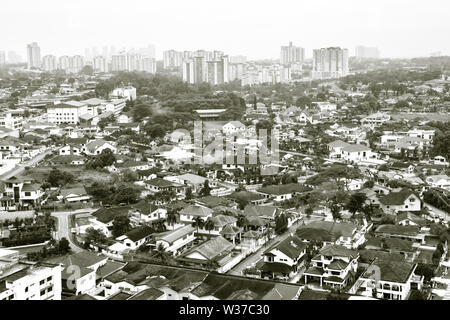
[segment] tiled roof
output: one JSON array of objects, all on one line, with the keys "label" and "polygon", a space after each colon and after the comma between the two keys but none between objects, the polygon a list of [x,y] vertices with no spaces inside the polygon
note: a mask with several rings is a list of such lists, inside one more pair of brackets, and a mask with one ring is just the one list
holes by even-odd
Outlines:
[{"label": "tiled roof", "polygon": [[358,252],[354,250],[349,249],[343,246],[337,245],[326,245],[325,247],[320,250],[320,255],[326,256],[339,257],[348,257],[353,259],[358,257]]},{"label": "tiled roof", "polygon": [[405,188],[398,192],[392,192],[387,195],[380,198],[380,202],[385,205],[403,205],[404,203],[408,198],[410,196],[415,193],[410,190]]},{"label": "tiled roof", "polygon": [[145,238],[149,236],[155,232],[156,231],[152,228],[148,226],[144,225],[144,226],[139,227],[132,230],[127,233],[126,234],[126,235],[130,240],[135,242]]},{"label": "tiled roof", "polygon": [[211,209],[204,207],[196,205],[189,205],[189,206],[185,208],[180,211],[180,216],[181,214],[184,215],[195,216],[206,217],[212,215],[213,211]]},{"label": "tiled roof", "polygon": [[294,237],[288,237],[284,240],[280,242],[277,243],[265,251],[265,253],[268,253],[275,249],[276,249],[283,253],[287,256],[293,259],[294,259],[298,258],[302,251],[306,249],[306,244],[297,237],[293,236]]},{"label": "tiled roof", "polygon": [[187,253],[185,254],[188,255],[191,253],[196,252],[200,254],[209,260],[212,260],[220,255],[224,252],[232,250],[234,247],[234,245],[221,236],[219,236],[205,242]]},{"label": "tiled roof", "polygon": [[[406,283],[409,278],[411,274],[414,270],[416,265],[412,263],[406,262],[395,261],[381,260],[377,260],[372,263],[379,268],[380,272],[379,274],[380,278],[379,280],[384,281],[400,283]],[[362,277],[370,277],[369,270]]]}]

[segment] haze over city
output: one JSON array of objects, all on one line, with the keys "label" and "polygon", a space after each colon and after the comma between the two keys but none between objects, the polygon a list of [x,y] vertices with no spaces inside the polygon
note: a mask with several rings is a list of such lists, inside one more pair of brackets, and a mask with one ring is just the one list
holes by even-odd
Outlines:
[{"label": "haze over city", "polygon": [[[85,48],[114,45],[118,48],[137,48],[152,44],[156,45],[156,59],[162,59],[163,50],[176,50],[217,49],[225,51],[232,55],[245,55],[250,59],[273,59],[278,57],[280,45],[285,45],[290,41],[306,49],[306,58],[312,57],[312,49],[331,46],[348,47],[350,55],[354,55],[354,48],[359,45],[378,46],[383,57],[407,57],[428,56],[433,52],[439,52],[443,55],[450,54],[450,43],[443,41],[450,32],[450,26],[448,22],[449,2],[444,0],[429,0],[426,7],[419,0],[379,1],[356,1],[352,0],[334,1],[325,0],[313,1],[240,1],[213,2],[204,0],[187,1],[157,1],[147,2],[131,0],[124,4],[116,0],[64,2],[49,0],[36,2],[20,0],[1,4],[3,15],[0,23],[1,29],[15,32],[5,32],[0,43],[0,50],[13,50],[26,58],[26,44],[35,41],[41,45],[43,55],[83,54]],[[27,21],[28,28],[23,28],[23,22]]]}]

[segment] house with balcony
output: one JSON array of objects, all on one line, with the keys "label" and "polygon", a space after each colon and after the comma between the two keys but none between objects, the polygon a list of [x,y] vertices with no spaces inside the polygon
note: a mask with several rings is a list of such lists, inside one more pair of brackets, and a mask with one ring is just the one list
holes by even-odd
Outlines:
[{"label": "house with balcony", "polygon": [[325,286],[338,289],[343,289],[354,281],[358,266],[359,253],[355,250],[352,250],[340,245],[327,245],[320,250],[318,255],[312,258],[311,265],[303,274],[305,285],[309,283],[316,283],[321,287]]},{"label": "house with balcony", "polygon": [[176,229],[172,231],[168,231],[154,236],[155,242],[155,248],[158,248],[161,244],[165,249],[165,251],[170,253],[174,256],[180,255],[185,248],[192,246],[192,243],[196,238],[194,234],[196,230],[192,225],[186,225],[186,226]]},{"label": "house with balcony", "polygon": [[356,284],[358,288],[357,291],[360,295],[370,297],[375,297],[379,299],[396,300],[407,300],[410,294],[412,289],[421,289],[423,282],[423,277],[417,276],[414,273],[417,267],[417,264],[404,261],[381,260],[375,259],[358,280]]},{"label": "house with balcony", "polygon": [[1,198],[1,202],[2,208],[6,208],[3,210],[15,210],[17,206],[20,207],[32,207],[39,204],[44,194],[40,187],[40,185],[33,182],[33,179],[25,177],[18,178],[14,176],[4,181],[3,197]]},{"label": "house with balcony", "polygon": [[263,253],[264,257],[264,263],[261,268],[261,277],[278,278],[288,278],[297,273],[299,269],[303,266],[307,245],[300,239],[295,236],[289,236],[285,240],[279,241],[269,248]]}]

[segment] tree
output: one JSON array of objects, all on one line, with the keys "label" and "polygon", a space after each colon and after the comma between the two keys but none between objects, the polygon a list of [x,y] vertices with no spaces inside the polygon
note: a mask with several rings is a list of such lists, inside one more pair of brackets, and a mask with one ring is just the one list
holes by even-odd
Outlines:
[{"label": "tree", "polygon": [[275,217],[275,231],[277,234],[281,234],[285,232],[287,230],[288,224],[288,220],[285,214],[283,213],[281,213],[281,214]]},{"label": "tree", "polygon": [[162,262],[167,262],[167,261],[169,257],[168,251],[167,253],[165,246],[160,243],[157,247],[154,253],[153,257],[161,261]]},{"label": "tree", "polygon": [[129,185],[123,184],[118,187],[113,196],[113,202],[116,204],[127,203],[125,204],[135,203],[137,202],[140,194],[140,192],[136,187]]},{"label": "tree", "polygon": [[296,101],[296,106],[301,108],[305,108],[304,107],[311,104],[312,100],[309,96],[300,96]]},{"label": "tree", "polygon": [[132,110],[132,113],[133,119],[135,122],[139,122],[143,119],[152,115],[151,109],[150,105],[141,103],[136,103]]},{"label": "tree", "polygon": [[203,187],[200,191],[200,195],[203,196],[209,196],[210,194],[211,189],[209,185],[209,180],[205,180]]},{"label": "tree", "polygon": [[70,245],[69,241],[65,238],[63,237],[58,243],[57,247],[60,254],[65,254],[69,252],[70,252]]},{"label": "tree", "polygon": [[237,218],[236,226],[237,224],[237,226],[242,228],[246,226],[246,218],[243,214],[239,214]]},{"label": "tree", "polygon": [[86,65],[82,68],[81,73],[87,75],[92,75],[94,70],[93,71],[93,67],[89,65]]},{"label": "tree", "polygon": [[329,208],[332,214],[333,220],[335,221],[341,218],[341,205],[335,201],[330,201],[329,204]]},{"label": "tree", "polygon": [[64,171],[60,171],[60,170],[55,168],[50,171],[50,172],[47,178],[47,182],[53,187],[60,187],[65,185],[74,181],[74,177],[73,175],[69,173]]},{"label": "tree", "polygon": [[90,244],[90,243],[99,244],[103,244],[107,242],[107,238],[105,234],[100,230],[99,230],[91,227],[86,230],[86,242]]},{"label": "tree", "polygon": [[98,168],[102,168],[110,166],[115,163],[116,159],[114,153],[108,148],[106,148],[99,154],[95,156],[96,157],[85,166],[88,168],[96,169]]},{"label": "tree", "polygon": [[189,187],[186,190],[186,196],[185,194],[186,200],[191,200],[193,196],[192,189],[193,188]]},{"label": "tree", "polygon": [[215,226],[213,221],[209,219],[208,219],[205,224],[204,226],[205,230],[207,230],[210,235],[210,231],[213,230],[214,230]]},{"label": "tree", "polygon": [[169,226],[173,226],[172,227],[173,230],[174,226],[178,219],[178,211],[174,209],[172,209],[167,212],[167,220],[166,220]]},{"label": "tree", "polygon": [[363,206],[365,202],[367,199],[366,195],[363,193],[356,193],[352,195],[351,195],[346,207],[354,216],[356,213],[357,212],[362,212]]},{"label": "tree", "polygon": [[203,228],[203,227],[205,223],[201,217],[199,216],[198,216],[194,218],[192,225],[194,227],[196,227],[197,231],[197,235],[199,232],[199,228]]},{"label": "tree", "polygon": [[131,230],[130,220],[128,216],[126,215],[119,215],[114,218],[112,228],[112,233],[114,237],[118,237],[126,233]]}]

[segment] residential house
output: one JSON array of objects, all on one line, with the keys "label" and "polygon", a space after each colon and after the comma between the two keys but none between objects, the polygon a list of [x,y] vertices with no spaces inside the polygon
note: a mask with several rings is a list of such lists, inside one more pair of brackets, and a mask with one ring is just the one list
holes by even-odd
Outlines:
[{"label": "residential house", "polygon": [[375,260],[358,280],[360,282],[359,291],[362,296],[375,296],[380,299],[397,300],[407,300],[412,288],[420,289],[424,278],[418,277],[414,273],[417,267],[417,264],[407,262],[387,260]]},{"label": "residential house", "polygon": [[104,150],[108,149],[113,152],[111,153],[115,153],[117,152],[117,148],[110,143],[102,139],[98,139],[92,141],[88,143],[82,148],[82,152],[86,153],[88,155],[96,155],[100,154]]},{"label": "residential house", "polygon": [[269,248],[263,253],[264,257],[264,264],[261,269],[261,276],[263,277],[268,276],[269,278],[284,277],[289,277],[293,274],[295,274],[304,263],[304,258],[307,246],[303,241],[295,236],[290,236],[283,240],[279,241]]},{"label": "residential house", "polygon": [[392,192],[387,195],[380,197],[381,208],[387,212],[392,212],[413,211],[411,212],[417,211],[421,211],[421,199],[416,193],[409,189],[405,188],[397,192]]},{"label": "residential house", "polygon": [[318,283],[321,287],[325,285],[334,288],[343,289],[354,281],[357,271],[359,254],[357,251],[349,249],[343,246],[335,245],[327,245],[320,250],[318,255],[312,258],[311,262],[312,266],[305,271],[303,275],[304,275],[305,284],[318,281]]},{"label": "residential house", "polygon": [[226,240],[225,238],[218,236],[203,243],[189,250],[176,260],[182,261],[185,265],[208,267],[208,265],[215,264],[217,272],[224,273],[231,269],[236,264],[241,260],[239,259],[234,259],[233,254],[234,244]]},{"label": "residential house", "polygon": [[314,241],[319,241],[324,244],[334,244],[343,246],[349,249],[356,249],[365,242],[365,233],[370,229],[371,225],[363,226],[351,223],[327,221],[313,221],[305,225],[301,226],[297,229],[296,234],[299,238],[307,242]]},{"label": "residential house", "polygon": [[212,218],[213,210],[206,207],[201,206],[197,205],[188,205],[190,206],[184,208],[179,212],[180,218],[180,222],[187,224],[192,224],[193,221],[198,217],[203,218],[201,219],[205,222],[208,218]]},{"label": "residential house", "polygon": [[136,228],[117,238],[116,239],[125,245],[132,250],[136,250],[137,249],[148,242],[151,238],[155,231],[154,229],[148,226],[144,225]]},{"label": "residential house", "polygon": [[165,249],[165,250],[175,256],[180,254],[185,248],[191,245],[191,244],[196,238],[194,234],[196,229],[191,225],[187,225],[172,231],[168,231],[154,236],[155,242],[155,247],[158,248],[161,244]]}]

